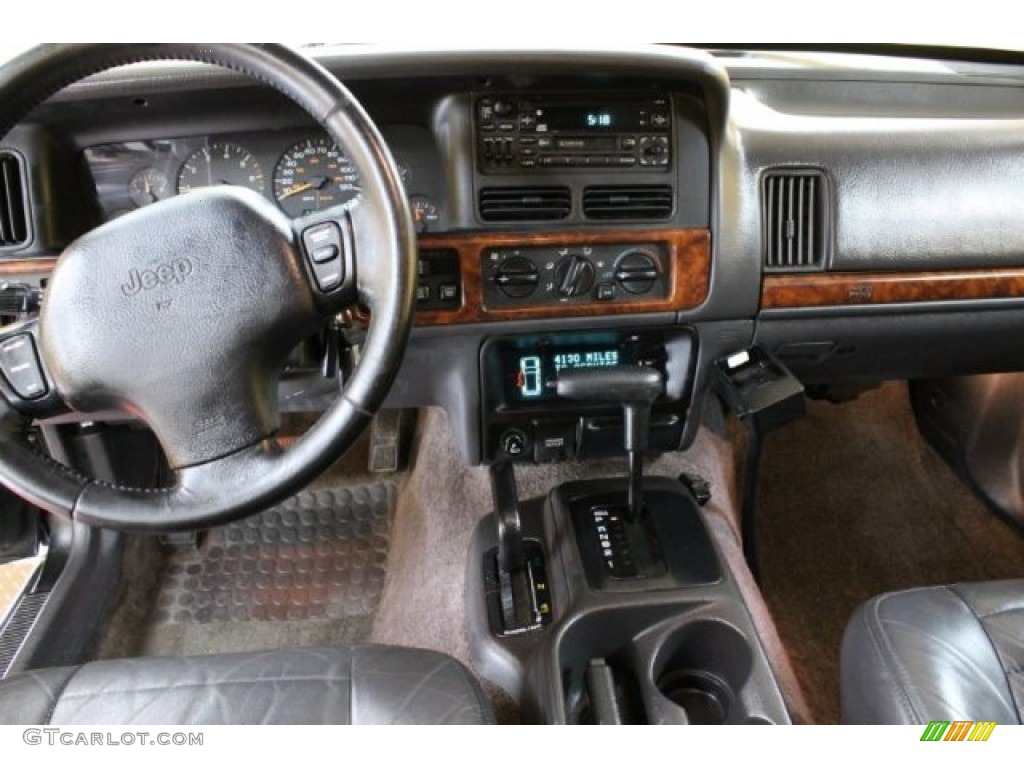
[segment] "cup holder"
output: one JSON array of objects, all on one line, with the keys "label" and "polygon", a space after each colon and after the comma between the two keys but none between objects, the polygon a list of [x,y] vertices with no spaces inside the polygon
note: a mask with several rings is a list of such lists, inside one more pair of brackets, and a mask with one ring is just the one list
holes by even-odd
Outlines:
[{"label": "cup holder", "polygon": [[685,711],[687,722],[697,725],[712,725],[743,722],[746,718],[739,705],[739,694],[750,675],[752,667],[752,652],[744,635],[727,623],[716,620],[698,620],[684,625],[672,631],[661,644],[654,667],[655,683],[660,694],[672,704]]},{"label": "cup holder", "polygon": [[725,723],[729,713],[732,709],[732,695],[727,685],[715,675],[705,672],[693,670],[681,670],[667,673],[658,679],[658,687],[662,695],[678,706],[685,710],[689,723],[696,725],[716,725]]}]

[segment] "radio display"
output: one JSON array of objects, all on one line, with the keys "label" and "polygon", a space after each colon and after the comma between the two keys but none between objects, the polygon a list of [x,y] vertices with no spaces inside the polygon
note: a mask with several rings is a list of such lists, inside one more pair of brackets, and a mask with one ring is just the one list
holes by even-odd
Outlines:
[{"label": "radio display", "polygon": [[582,106],[546,106],[538,111],[537,120],[538,124],[546,124],[549,131],[592,131],[625,132],[636,131],[646,128],[643,114],[638,106],[580,105]]},{"label": "radio display", "polygon": [[518,398],[523,401],[540,401],[556,397],[555,389],[558,373],[564,370],[571,370],[597,368],[607,368],[629,363],[618,347],[588,347],[586,348],[557,348],[534,352],[524,352],[518,355],[515,375],[514,390]]}]

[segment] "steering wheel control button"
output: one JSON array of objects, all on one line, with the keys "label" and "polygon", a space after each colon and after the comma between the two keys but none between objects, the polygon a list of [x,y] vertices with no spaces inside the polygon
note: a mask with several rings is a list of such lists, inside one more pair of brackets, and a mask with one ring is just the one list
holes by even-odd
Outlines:
[{"label": "steering wheel control button", "polygon": [[17,395],[26,400],[38,399],[46,394],[48,390],[32,337],[28,334],[22,334],[0,342],[0,370],[7,382]]},{"label": "steering wheel control button", "polygon": [[340,254],[338,248],[333,245],[325,245],[311,252],[311,258],[315,264],[322,264],[335,260]]},{"label": "steering wheel control button", "polygon": [[338,225],[332,222],[326,222],[309,228],[303,232],[302,241],[312,267],[317,284],[321,291],[328,292],[338,287],[344,279],[344,263],[341,257],[342,249],[342,236]]}]

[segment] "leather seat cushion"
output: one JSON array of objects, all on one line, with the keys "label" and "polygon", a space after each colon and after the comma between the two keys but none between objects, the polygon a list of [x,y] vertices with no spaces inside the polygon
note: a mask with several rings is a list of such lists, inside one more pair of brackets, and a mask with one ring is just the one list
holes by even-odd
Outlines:
[{"label": "leather seat cushion", "polygon": [[172,658],[152,658],[94,662],[82,666],[26,672],[0,682],[0,723],[79,725],[114,724],[195,725],[233,724],[473,724],[493,722],[492,712],[477,682],[457,660],[434,652],[379,646],[360,646],[343,649],[309,649]]},{"label": "leather seat cushion", "polygon": [[862,724],[921,724],[936,720],[970,720],[1020,724],[1024,694],[1024,581],[1017,580],[924,588],[880,595],[859,608],[848,623],[841,651],[842,722]]}]

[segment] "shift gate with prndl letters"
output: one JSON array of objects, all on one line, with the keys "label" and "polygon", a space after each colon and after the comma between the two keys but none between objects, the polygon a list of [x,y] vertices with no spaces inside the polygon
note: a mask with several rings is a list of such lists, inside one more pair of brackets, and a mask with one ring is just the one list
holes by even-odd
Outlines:
[{"label": "shift gate with prndl letters", "polygon": [[476,129],[478,154],[481,170],[486,173],[518,173],[540,170],[584,169],[657,171],[670,169],[672,153],[672,110],[669,98],[659,95],[626,95],[598,98],[581,95],[537,95],[483,96],[476,100]]}]

